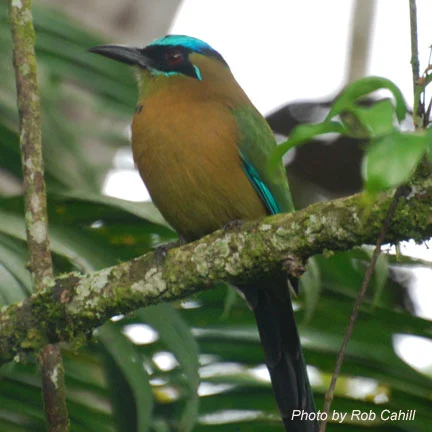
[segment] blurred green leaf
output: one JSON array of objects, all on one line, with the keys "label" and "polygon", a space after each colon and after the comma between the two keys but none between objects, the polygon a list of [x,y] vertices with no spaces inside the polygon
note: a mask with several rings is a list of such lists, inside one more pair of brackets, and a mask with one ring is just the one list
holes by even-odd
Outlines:
[{"label": "blurred green leaf", "polygon": [[180,422],[179,427],[179,432],[187,432],[192,431],[198,415],[198,388],[200,380],[198,372],[199,365],[198,356],[198,345],[193,337],[190,329],[177,311],[166,304],[161,304],[138,310],[136,315],[142,320],[157,329],[159,336],[176,357],[181,367],[185,374],[188,391],[187,399]]},{"label": "blurred green leaf", "polygon": [[136,404],[133,390],[129,384],[129,382],[123,374],[111,355],[106,350],[104,357],[104,366],[105,374],[110,392],[110,398],[113,411],[113,416],[117,431],[120,432],[137,431],[137,411],[139,408]]},{"label": "blurred green leaf", "polygon": [[340,113],[340,117],[344,124],[349,135],[358,138],[369,138],[380,137],[391,133],[394,128],[393,124],[394,108],[390,100],[382,100],[372,104],[370,107],[358,106],[354,106],[347,110]]},{"label": "blurred green leaf", "polygon": [[[28,260],[28,253],[26,248],[22,242],[18,242],[8,236],[0,235],[0,265],[2,265],[4,270],[10,273],[11,277],[15,278],[19,288],[14,289],[8,296],[10,289],[5,281],[0,281],[0,293],[3,297],[7,297],[11,300],[8,304],[20,301],[32,293],[32,285],[30,275],[26,268]],[[11,296],[16,299],[13,302]]]},{"label": "blurred green leaf", "polygon": [[[224,318],[228,316],[230,314],[233,307],[239,297],[239,295],[235,287],[227,283],[223,283],[219,285],[225,286],[226,292],[222,317]],[[219,286],[219,290],[223,287]]]},{"label": "blurred green leaf", "polygon": [[[389,268],[387,258],[383,253],[378,258],[376,264],[373,276],[375,280],[375,284],[376,288],[374,293],[374,297],[373,304],[378,306],[380,299],[384,292],[389,275]],[[371,257],[372,259],[372,252]]]},{"label": "blurred green leaf", "polygon": [[[20,302],[26,297],[23,293],[21,286],[11,273],[7,269],[0,261],[0,283],[1,287],[0,296],[0,305],[7,305]],[[0,253],[2,252],[0,248]]]},{"label": "blurred green leaf", "polygon": [[329,133],[339,133],[343,134],[345,131],[344,127],[339,122],[328,121],[328,122],[313,124],[302,124],[295,127],[287,141],[277,146],[268,163],[271,170],[275,165],[279,163],[283,155],[293,148],[306,143],[310,141],[317,136]]},{"label": "blurred green leaf", "polygon": [[330,120],[344,111],[350,111],[354,108],[361,98],[379,89],[386,89],[390,91],[394,97],[396,102],[395,111],[398,120],[401,121],[405,118],[407,110],[403,95],[399,89],[394,83],[387,79],[382,77],[370,76],[358,80],[348,85],[334,102],[329,113],[326,118],[326,121]]},{"label": "blurred green leaf", "polygon": [[150,429],[153,405],[153,397],[151,387],[149,383],[149,376],[139,355],[136,351],[133,343],[129,341],[127,337],[116,329],[112,323],[107,322],[98,330],[98,337],[104,344],[105,349],[109,352],[119,369],[126,378],[128,383],[131,387],[135,398],[135,403],[137,407],[137,432],[145,432]]},{"label": "blurred green leaf", "polygon": [[394,132],[376,140],[369,145],[366,155],[363,161],[362,170],[363,178],[365,182],[365,187],[368,192],[373,193],[403,184],[410,178],[425,152],[426,141],[423,135],[412,133],[404,133]]},{"label": "blurred green leaf", "polygon": [[305,295],[305,322],[312,318],[314,312],[320,297],[322,283],[321,282],[321,277],[320,273],[319,264],[315,257],[311,257],[307,262],[306,269],[307,270],[300,279],[300,284],[301,290]]},{"label": "blurred green leaf", "polygon": [[[63,227],[51,224],[50,229],[50,239],[52,251],[72,261],[78,269],[85,271],[93,271],[106,266],[107,261],[115,262],[115,258],[114,251],[107,250],[91,240],[83,231],[63,226]],[[7,234],[17,239],[25,241],[26,239],[24,221],[24,217],[20,215],[0,210],[0,217],[2,221],[0,225],[0,232]]]},{"label": "blurred green leaf", "polygon": [[93,204],[104,204],[108,206],[123,210],[147,221],[164,226],[169,227],[168,223],[164,219],[158,210],[152,202],[132,202],[121,199],[88,192],[76,191],[68,192],[59,195],[59,198],[69,198],[86,202]]},{"label": "blurred green leaf", "polygon": [[[432,165],[432,127],[428,127],[430,128],[426,129],[426,134],[425,138],[426,140],[426,144],[427,154],[430,162]],[[432,75],[431,76],[432,78]]]}]

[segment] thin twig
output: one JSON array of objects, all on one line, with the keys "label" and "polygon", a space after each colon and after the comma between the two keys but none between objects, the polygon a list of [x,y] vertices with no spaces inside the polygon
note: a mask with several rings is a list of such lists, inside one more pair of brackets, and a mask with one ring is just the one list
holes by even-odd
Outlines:
[{"label": "thin twig", "polygon": [[381,247],[387,231],[397,206],[399,198],[402,196],[405,190],[403,187],[399,187],[396,191],[390,204],[384,221],[380,231],[374,251],[363,281],[355,302],[339,353],[338,353],[336,365],[333,374],[329,389],[326,394],[324,407],[323,411],[328,415],[321,417],[325,419],[321,423],[320,428],[320,432],[325,432],[326,428],[327,420],[334,394],[337,379],[339,375],[344,359],[345,352],[353,331],[354,325],[357,319],[361,305],[365,296],[367,289],[374,272],[378,258],[381,253]]},{"label": "thin twig", "polygon": [[418,82],[420,73],[420,69],[418,49],[417,13],[416,0],[409,0],[410,14],[411,43],[411,64],[412,68],[413,88],[414,93]]},{"label": "thin twig", "polygon": [[[432,106],[432,97],[430,98],[427,109],[425,109],[426,101],[426,85],[423,91],[423,106],[424,110],[423,119],[423,128],[427,128],[429,124],[431,114]],[[432,46],[429,47],[429,52],[428,65],[425,72],[424,78],[426,79],[432,72],[431,73],[432,61]]]},{"label": "thin twig", "polygon": [[[17,102],[19,111],[20,127],[20,141],[24,187],[24,194],[26,229],[27,239],[30,258],[30,269],[35,290],[40,291],[54,284],[53,268],[48,233],[46,194],[44,176],[40,119],[40,101],[38,89],[36,61],[34,49],[35,36],[34,32],[31,9],[31,0],[10,0],[10,20],[13,43],[13,53],[17,90]],[[60,351],[57,346],[49,345],[40,352],[39,356],[42,373],[42,386],[45,412],[49,432],[65,432],[69,430],[69,426],[65,395],[63,366]]]},{"label": "thin twig", "polygon": [[20,123],[20,140],[22,163],[27,237],[30,256],[30,268],[34,285],[37,291],[53,280],[52,262],[48,238],[45,187],[42,154],[40,116],[40,102],[38,90],[36,63],[33,44],[34,36],[31,14],[31,1],[11,1],[10,12],[10,18],[14,47],[14,61],[17,89],[17,99]]},{"label": "thin twig", "polygon": [[64,370],[61,353],[58,345],[48,344],[39,352],[39,359],[41,367],[42,379],[42,389],[44,404],[45,415],[47,420],[49,432],[65,432],[69,431],[69,421],[65,395],[64,374]]},{"label": "thin twig", "polygon": [[[410,17],[411,47],[411,63],[412,69],[413,91],[415,97],[419,83],[420,71],[420,67],[418,49],[417,14],[416,0],[409,0]],[[421,126],[420,111],[425,112],[422,109],[420,100],[414,100],[414,107],[413,114],[414,124],[416,128]]]}]

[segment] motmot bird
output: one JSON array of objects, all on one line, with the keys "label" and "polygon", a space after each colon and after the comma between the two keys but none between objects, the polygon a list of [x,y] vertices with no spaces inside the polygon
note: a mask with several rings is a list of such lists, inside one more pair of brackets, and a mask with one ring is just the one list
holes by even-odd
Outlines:
[{"label": "motmot bird", "polygon": [[[106,45],[90,48],[91,52],[137,67],[139,93],[137,107],[132,123],[132,148],[134,160],[153,201],[164,217],[185,241],[192,241],[223,227],[232,221],[258,219],[271,214],[294,211],[286,175],[282,162],[270,170],[267,161],[277,145],[274,136],[266,121],[254,106],[235,79],[223,57],[207,43],[188,36],[168,35],[153,42],[141,49],[116,45]],[[255,316],[276,401],[287,431],[318,431],[316,422],[301,419],[295,412],[314,413],[314,405],[293,311],[287,279],[282,271],[278,274],[264,277],[246,286],[237,287],[244,295]]]}]

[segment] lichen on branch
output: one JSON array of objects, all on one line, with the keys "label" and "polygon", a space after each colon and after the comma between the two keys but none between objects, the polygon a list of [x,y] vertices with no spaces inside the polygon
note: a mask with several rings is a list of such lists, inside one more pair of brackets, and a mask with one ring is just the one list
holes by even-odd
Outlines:
[{"label": "lichen on branch", "polygon": [[[9,14],[13,45],[13,58],[16,80],[18,106],[20,126],[20,143],[23,178],[26,229],[27,241],[30,258],[30,268],[34,289],[37,293],[41,293],[54,284],[53,268],[48,231],[46,193],[42,152],[42,143],[40,109],[40,100],[38,88],[37,69],[34,47],[35,35],[33,24],[31,6],[31,0],[10,0]],[[42,384],[45,415],[49,432],[67,432],[69,428],[69,421],[66,403],[64,380],[64,372],[60,350],[59,346],[40,344],[36,348],[39,352],[39,358],[42,374]],[[37,329],[28,329],[28,336],[38,338],[42,342]],[[33,319],[30,307],[28,323]],[[52,378],[55,374],[56,378],[54,386]]]},{"label": "lichen on branch", "polygon": [[31,0],[11,0],[9,13],[13,43],[13,57],[17,89],[17,100],[20,124],[20,141],[24,188],[26,228],[32,277],[36,290],[42,289],[46,283],[50,283],[53,279],[52,264],[47,226],[46,195],[43,164],[40,110],[40,100],[38,86],[36,61],[34,49],[35,35],[33,25],[31,9]]},{"label": "lichen on branch", "polygon": [[[106,269],[84,275],[76,273],[59,276],[52,285],[19,304],[4,308],[0,313],[0,364],[9,361],[15,356],[40,349],[44,344],[77,339],[83,340],[95,328],[114,315],[129,312],[143,306],[184,298],[198,291],[211,288],[219,281],[244,284],[263,274],[279,271],[285,262],[290,261],[292,268],[300,268],[307,259],[326,250],[348,250],[356,246],[375,243],[395,190],[379,195],[372,206],[365,208],[362,194],[328,202],[315,204],[303,210],[294,213],[271,216],[259,221],[252,221],[230,230],[220,230],[197,241],[169,250],[163,262],[153,252]],[[432,177],[417,181],[407,188],[407,193],[400,200],[385,237],[385,241],[394,243],[412,238],[419,241],[432,237]]]}]

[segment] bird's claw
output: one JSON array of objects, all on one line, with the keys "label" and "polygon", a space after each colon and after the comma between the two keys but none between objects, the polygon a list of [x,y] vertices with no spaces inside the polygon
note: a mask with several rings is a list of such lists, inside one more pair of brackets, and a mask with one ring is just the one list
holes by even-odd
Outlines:
[{"label": "bird's claw", "polygon": [[180,240],[175,240],[158,245],[154,250],[155,257],[158,264],[162,264],[164,262],[167,255],[170,249],[181,246],[184,243]]},{"label": "bird's claw", "polygon": [[223,228],[225,232],[235,230],[233,231],[240,229],[244,223],[244,221],[240,219],[235,219],[225,224]]}]

